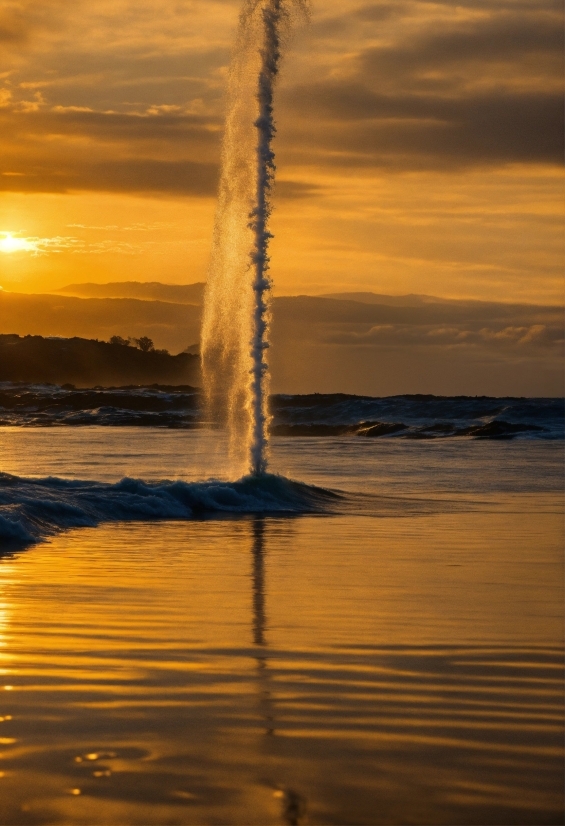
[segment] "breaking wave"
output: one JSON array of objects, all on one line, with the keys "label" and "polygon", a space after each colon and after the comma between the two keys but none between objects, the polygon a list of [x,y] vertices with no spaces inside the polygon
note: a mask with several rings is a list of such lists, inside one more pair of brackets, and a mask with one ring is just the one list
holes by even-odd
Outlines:
[{"label": "breaking wave", "polygon": [[[271,432],[272,436],[349,436],[373,438],[430,439],[461,437],[477,439],[564,439],[565,404],[562,398],[445,397],[429,395],[409,395],[386,397],[359,396],[344,394],[307,394],[303,395],[275,395],[270,397]],[[166,386],[103,388],[79,389],[69,386],[0,383],[0,426],[128,426],[155,427],[171,429],[190,429],[203,426],[200,390],[188,386]]]},{"label": "breaking wave", "polygon": [[502,439],[523,438],[564,439],[564,399],[547,398],[445,397],[429,395],[406,395],[380,398],[342,394],[310,394],[306,395],[280,395],[272,398],[272,408],[274,415],[273,434],[284,436],[351,436],[370,438],[434,439],[452,437],[465,437],[477,439]]},{"label": "breaking wave", "polygon": [[200,482],[166,481],[150,483],[126,477],[116,484],[52,478],[28,479],[1,473],[0,478],[0,546],[5,547],[33,544],[67,529],[82,527],[94,527],[103,523],[121,521],[189,520],[221,515],[247,515],[268,514],[293,515],[328,511],[340,497],[331,491],[297,482],[278,475],[268,474],[257,477],[248,476],[234,482],[212,480]]}]

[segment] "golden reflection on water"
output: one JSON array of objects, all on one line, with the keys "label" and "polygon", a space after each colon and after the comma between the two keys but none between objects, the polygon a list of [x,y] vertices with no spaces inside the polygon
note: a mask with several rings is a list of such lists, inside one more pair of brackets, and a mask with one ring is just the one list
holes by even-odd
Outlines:
[{"label": "golden reflection on water", "polygon": [[540,496],[526,507],[520,497],[502,499],[489,511],[385,518],[357,517],[240,520],[158,525],[121,524],[73,532],[0,561],[0,602],[3,612],[2,682],[14,689],[0,694],[0,823],[124,824],[129,823],[557,823],[562,821],[563,694],[562,675],[562,518],[551,498]]},{"label": "golden reflection on water", "polygon": [[263,517],[257,517],[253,522],[253,534],[252,555],[253,565],[252,572],[253,594],[253,643],[256,647],[257,679],[259,692],[261,716],[264,718],[265,732],[268,736],[275,734],[275,723],[270,676],[268,670],[268,653],[266,637],[265,580],[265,521]]}]

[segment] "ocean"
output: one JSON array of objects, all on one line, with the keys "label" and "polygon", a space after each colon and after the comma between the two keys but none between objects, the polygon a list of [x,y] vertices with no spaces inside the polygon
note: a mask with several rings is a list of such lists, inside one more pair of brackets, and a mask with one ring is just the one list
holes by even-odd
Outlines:
[{"label": "ocean", "polygon": [[[101,391],[86,404],[72,396],[83,391],[5,385],[0,433],[0,823],[11,824],[555,824],[563,821],[563,402],[558,400],[319,397],[277,397],[270,478],[231,484],[223,434],[199,426],[191,390]],[[178,419],[143,420],[169,393],[177,403]],[[112,391],[111,404],[98,403]]]}]

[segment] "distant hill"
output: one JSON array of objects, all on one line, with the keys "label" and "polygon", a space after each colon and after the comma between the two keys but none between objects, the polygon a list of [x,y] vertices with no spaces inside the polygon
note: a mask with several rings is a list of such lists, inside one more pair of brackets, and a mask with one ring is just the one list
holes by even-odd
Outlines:
[{"label": "distant hill", "polygon": [[112,336],[135,337],[148,336],[153,339],[157,347],[163,347],[178,353],[199,340],[201,308],[196,305],[126,298],[82,298],[49,294],[24,294],[0,291],[0,332],[24,335],[57,336],[108,339]]},{"label": "distant hill", "polygon": [[327,298],[337,300],[349,300],[367,304],[381,304],[387,306],[410,307],[418,307],[424,305],[436,303],[447,304],[453,303],[452,300],[421,294],[398,295],[398,296],[379,294],[371,292],[340,292],[320,295],[319,298]]},{"label": "distant hill", "polygon": [[[496,324],[495,330],[508,325],[529,327],[533,324],[554,325],[562,320],[561,309],[497,303],[460,301],[415,301],[421,296],[390,297],[395,303],[379,301],[356,301],[337,294],[331,298],[304,295],[277,297],[273,303],[273,328],[274,344],[286,351],[286,342],[299,342],[304,339],[335,337],[338,331],[365,335],[368,327],[376,325],[401,325],[405,332],[411,330],[413,334],[432,325],[458,325],[469,322],[475,329]],[[129,337],[149,336],[159,348],[164,347],[174,353],[182,352],[189,346],[193,352],[200,337],[201,304],[123,297],[80,297],[60,294],[24,294],[5,291],[0,291],[0,333],[47,336],[51,335],[109,340],[114,335]],[[196,296],[203,285],[168,285],[148,284],[152,289],[158,287],[190,291]],[[121,285],[126,293],[132,284],[135,288],[146,286],[133,282],[115,285],[116,292]],[[89,287],[113,289],[112,285],[83,285]]]},{"label": "distant hill", "polygon": [[[269,358],[272,369],[272,388],[275,393],[342,392],[369,395],[393,395],[401,393],[433,393],[437,395],[516,395],[555,396],[563,393],[563,307],[446,299],[423,295],[389,296],[370,293],[335,293],[331,297],[304,295],[275,297]],[[201,304],[188,302],[202,296],[203,285],[170,285],[125,283],[109,285],[75,285],[75,289],[120,292],[147,290],[145,297],[80,297],[63,294],[31,295],[0,291],[0,332],[22,335],[75,337],[108,340],[111,336],[136,337],[149,336],[158,348],[197,354],[200,335]],[[161,286],[170,300],[171,291],[185,291],[181,301],[149,299],[149,290],[162,294]]]},{"label": "distant hill", "polygon": [[39,336],[0,335],[0,381],[64,384],[68,383],[84,387],[132,384],[146,385],[155,383],[174,385],[196,385],[200,384],[199,361],[198,356],[183,353],[175,356],[158,352],[143,352],[137,348],[80,338],[46,338]]},{"label": "distant hill", "polygon": [[457,308],[469,307],[481,309],[489,307],[504,308],[535,307],[544,305],[530,305],[517,303],[495,302],[473,299],[453,299],[423,294],[389,295],[367,292],[340,292],[320,295],[315,297],[335,300],[352,301],[364,304],[411,308],[420,307],[427,307],[434,305]]},{"label": "distant hill", "polygon": [[388,303],[377,301],[356,301],[337,294],[332,298],[304,295],[274,298],[273,307],[275,322],[293,323],[356,324],[384,325],[397,324],[410,327],[443,324],[455,324],[466,322],[481,325],[491,321],[498,324],[527,325],[534,323],[559,323],[563,316],[563,308],[503,303],[456,300],[414,303]]},{"label": "distant hill", "polygon": [[159,282],[143,282],[128,281],[124,282],[112,282],[104,284],[92,283],[85,283],[71,284],[57,290],[55,292],[67,295],[90,298],[131,298],[151,301],[155,300],[176,303],[198,305],[202,303],[205,284],[201,282],[185,285],[164,284]]}]

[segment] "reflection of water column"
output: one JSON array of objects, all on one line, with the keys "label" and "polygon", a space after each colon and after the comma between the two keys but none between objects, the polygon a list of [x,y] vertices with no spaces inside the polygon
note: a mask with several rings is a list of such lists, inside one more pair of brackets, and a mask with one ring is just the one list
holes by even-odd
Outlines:
[{"label": "reflection of water column", "polygon": [[265,625],[266,621],[265,610],[264,579],[264,532],[265,528],[263,519],[259,517],[254,520],[253,527],[253,545],[252,549],[253,557],[253,641],[255,645],[263,646],[265,643]]},{"label": "reflection of water column", "polygon": [[[260,701],[260,712],[265,724],[265,734],[272,738],[276,733],[275,727],[274,706],[272,696],[270,676],[268,669],[267,646],[265,633],[266,627],[265,592],[265,521],[263,517],[256,517],[253,523],[252,557],[253,561],[253,643],[258,649],[256,657]],[[306,815],[306,801],[304,796],[285,784],[273,783],[274,796],[280,798],[283,822],[289,826],[298,826],[303,823]],[[270,746],[267,753],[273,755]],[[277,743],[277,737],[271,743]]]},{"label": "reflection of water column", "polygon": [[270,736],[275,734],[272,698],[270,689],[266,648],[265,629],[266,625],[264,561],[265,549],[265,526],[263,518],[257,517],[253,523],[253,540],[252,545],[253,567],[253,644],[261,649],[256,656],[260,697],[261,714],[265,722],[265,733]]}]

